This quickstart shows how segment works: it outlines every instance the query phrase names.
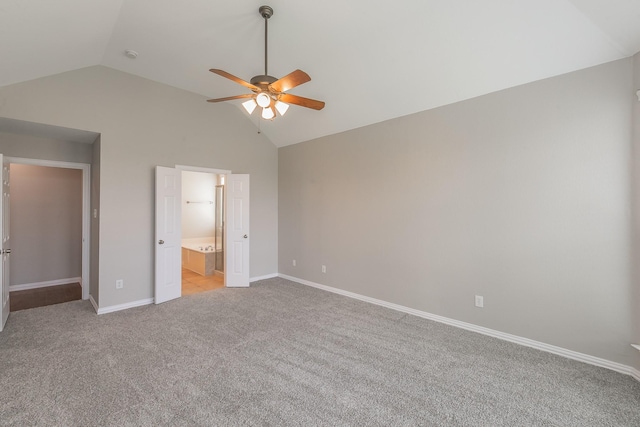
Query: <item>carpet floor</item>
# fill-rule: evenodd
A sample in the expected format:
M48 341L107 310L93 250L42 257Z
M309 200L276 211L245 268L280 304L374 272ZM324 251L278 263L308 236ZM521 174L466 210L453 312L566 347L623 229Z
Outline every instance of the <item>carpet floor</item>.
M97 316L89 302L78 301L12 313L0 339L0 425L111 426L228 426L241 425L282 426L640 426L640 383L631 377L536 350L275 278L257 282L247 289L221 289L193 295L156 306L148 306Z
M10 312L56 304L82 299L82 288L80 283L68 283L70 284L59 285L33 289L10 292Z

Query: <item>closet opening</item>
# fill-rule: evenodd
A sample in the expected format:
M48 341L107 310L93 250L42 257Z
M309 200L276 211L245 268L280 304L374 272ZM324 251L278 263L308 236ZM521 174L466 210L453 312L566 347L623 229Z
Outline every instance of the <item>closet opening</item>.
M88 185L89 165L15 158L7 157L9 182L9 216L7 222L11 239L11 252L9 274L10 312L88 298L88 245L86 222L88 214Z

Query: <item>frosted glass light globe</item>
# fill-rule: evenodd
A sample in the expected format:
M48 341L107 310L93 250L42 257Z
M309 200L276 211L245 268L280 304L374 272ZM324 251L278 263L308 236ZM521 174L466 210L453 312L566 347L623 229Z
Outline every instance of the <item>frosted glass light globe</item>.
M262 118L267 119L267 120L272 119L275 115L272 109L270 108L264 108L262 112Z
M260 107L264 108L269 106L271 101L271 98L265 93L259 93L256 97L256 102Z

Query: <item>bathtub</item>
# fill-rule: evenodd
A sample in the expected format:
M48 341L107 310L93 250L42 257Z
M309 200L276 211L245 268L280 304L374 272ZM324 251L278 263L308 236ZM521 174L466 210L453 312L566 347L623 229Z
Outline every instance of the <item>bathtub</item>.
M210 276L215 274L216 270L216 255L218 255L218 259L222 259L222 250L216 251L214 238L200 238L198 239L186 239L182 241L182 267L195 272L204 276Z
M215 252L215 242L204 242L202 243L198 243L196 244L192 243L182 244L182 248L185 249L192 251L203 253Z

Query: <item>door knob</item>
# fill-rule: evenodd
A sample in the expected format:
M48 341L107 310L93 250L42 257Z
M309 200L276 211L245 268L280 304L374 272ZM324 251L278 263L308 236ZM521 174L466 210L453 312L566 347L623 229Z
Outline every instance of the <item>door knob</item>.
M2 252L6 254L11 254L11 249L7 249Z
M247 237L248 239L248 235L246 234L242 237L246 239Z
M164 240L159 240L158 244L159 243L161 245L165 243Z

